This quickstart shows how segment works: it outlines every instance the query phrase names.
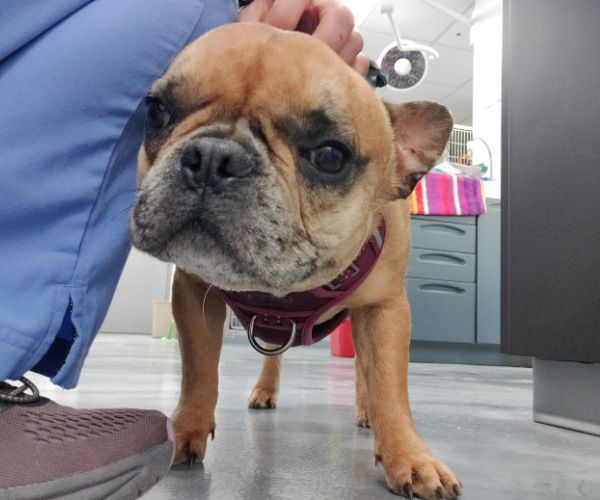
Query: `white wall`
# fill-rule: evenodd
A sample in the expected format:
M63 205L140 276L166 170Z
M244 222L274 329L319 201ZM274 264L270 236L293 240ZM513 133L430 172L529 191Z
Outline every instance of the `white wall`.
M117 288L105 320L101 328L101 332L135 333L151 334L152 326L152 301L156 299L169 299L169 285L172 266L140 252L132 249Z
M502 53L502 0L476 0L473 15L473 24L471 32L471 39L473 46L473 128L475 137L480 137L488 143L492 151L493 165L493 177L500 180L501 145ZM476 144L474 152L474 162L489 164L488 155L484 147Z

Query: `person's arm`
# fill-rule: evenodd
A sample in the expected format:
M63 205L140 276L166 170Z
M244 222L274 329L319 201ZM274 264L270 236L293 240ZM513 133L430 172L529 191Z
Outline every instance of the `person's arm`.
M239 17L240 22L263 22L283 29L300 31L311 34L331 47L345 61L364 76L369 68L369 59L361 53L364 43L361 35L354 28L354 17L350 10L337 0L240 0L241 9Z

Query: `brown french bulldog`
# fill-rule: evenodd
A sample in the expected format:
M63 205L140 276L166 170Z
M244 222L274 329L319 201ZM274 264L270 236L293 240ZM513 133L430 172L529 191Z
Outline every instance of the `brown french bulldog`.
M426 499L457 498L462 487L451 470L432 455L417 433L413 423L407 390L410 331L410 312L404 285L410 245L409 209L406 198L442 152L454 124L448 110L440 105L426 101L395 105L382 103L364 79L321 42L301 33L281 31L261 24L235 24L216 29L187 46L149 91L145 136L139 155L139 189L130 224L131 241L137 248L177 265L173 289L173 311L179 334L182 362L182 390L174 417L177 445L176 461L193 461L204 456L208 435L214 436L218 383L218 367L226 308L224 293L254 292L279 300L321 287L346 274L384 222L385 240L367 277L317 319L315 329L349 309L356 352L356 423L373 428L375 461L383 463L391 492L410 497L414 494ZM274 408L278 396L281 355L265 357L263 368L249 401L252 408Z

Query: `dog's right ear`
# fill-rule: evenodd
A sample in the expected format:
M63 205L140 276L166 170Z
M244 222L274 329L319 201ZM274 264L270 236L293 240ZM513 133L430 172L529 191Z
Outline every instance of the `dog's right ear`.
M420 180L435 164L445 147L453 127L453 119L447 108L439 104L429 101L415 101L401 104L384 103L389 115L395 138L397 163L394 179L394 185L396 189L398 198L407 198Z

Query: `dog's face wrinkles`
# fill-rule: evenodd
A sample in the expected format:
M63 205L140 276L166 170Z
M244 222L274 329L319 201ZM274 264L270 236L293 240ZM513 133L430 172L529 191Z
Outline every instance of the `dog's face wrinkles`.
M398 196L394 134L385 108L365 81L331 51L307 35L281 31L262 25L249 24L223 27L213 31L187 46L149 92L145 136L138 163L138 196L130 222L130 237L136 247L193 273L221 288L242 291L256 290L279 295L307 289L329 282L353 260L373 227L374 220L382 206Z

